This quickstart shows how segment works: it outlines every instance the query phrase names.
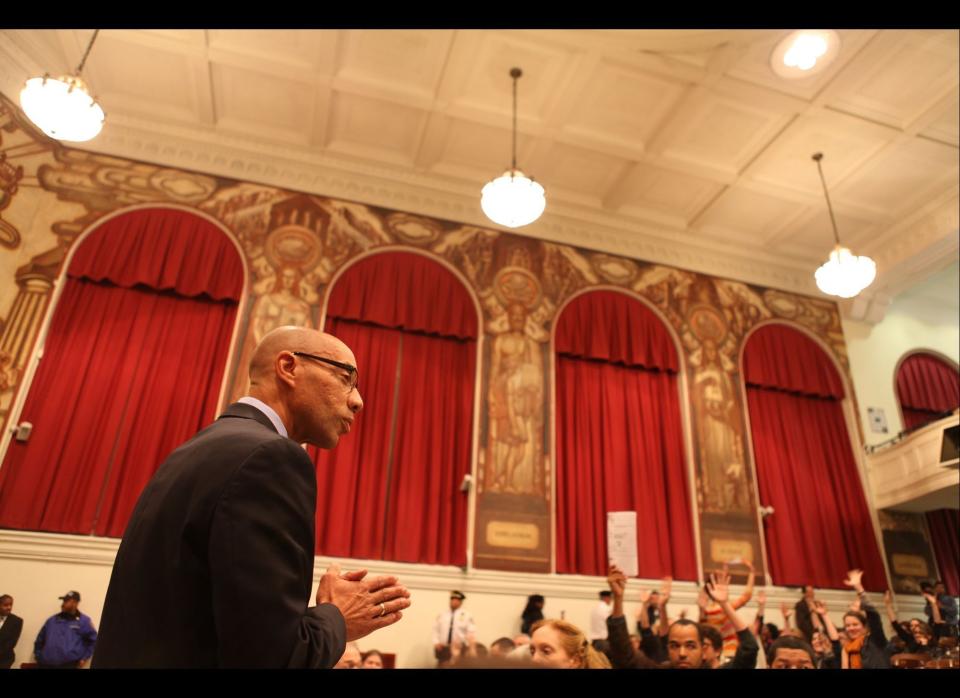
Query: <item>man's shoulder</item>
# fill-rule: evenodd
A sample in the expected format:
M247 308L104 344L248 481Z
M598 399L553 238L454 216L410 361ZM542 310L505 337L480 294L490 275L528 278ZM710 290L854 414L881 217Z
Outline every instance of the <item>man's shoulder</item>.
M220 418L202 430L174 451L168 460L191 460L198 457L206 462L216 461L221 458L230 463L241 462L250 457L262 454L281 454L291 457L299 457L302 453L304 458L310 459L299 445L256 419L237 415L220 416Z

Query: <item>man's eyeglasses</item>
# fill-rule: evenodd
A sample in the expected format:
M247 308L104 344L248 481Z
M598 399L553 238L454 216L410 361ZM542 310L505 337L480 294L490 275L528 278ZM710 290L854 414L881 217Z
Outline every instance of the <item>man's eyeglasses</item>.
M358 369L354 366L324 357L318 356L304 352L294 351L293 355L307 358L322 362L336 367L348 372L348 382L350 390L356 389L359 381Z

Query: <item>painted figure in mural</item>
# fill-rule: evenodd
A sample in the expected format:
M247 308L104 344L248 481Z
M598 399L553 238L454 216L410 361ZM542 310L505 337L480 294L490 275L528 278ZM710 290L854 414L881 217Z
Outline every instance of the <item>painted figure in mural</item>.
M732 381L722 362L715 340L707 338L702 341L700 363L694 379L694 397L697 417L697 436L700 449L704 508L709 511L723 512L748 509L749 504L744 481L744 465L742 439L731 423L733 417L731 408L734 403L734 393Z
M13 358L8 352L0 350L0 392L4 392L13 388L17 380L17 372L13 362Z
M487 489L511 493L542 494L543 485L539 465L541 449L541 427L543 396L543 381L539 348L536 342L525 333L527 309L521 302L513 302L507 308L509 330L496 337L492 346L489 396L489 434L485 481Z
M310 304L300 298L300 272L296 267L286 266L278 270L273 292L263 295L257 302L252 314L253 341L257 344L271 330L284 325L309 326L311 314Z

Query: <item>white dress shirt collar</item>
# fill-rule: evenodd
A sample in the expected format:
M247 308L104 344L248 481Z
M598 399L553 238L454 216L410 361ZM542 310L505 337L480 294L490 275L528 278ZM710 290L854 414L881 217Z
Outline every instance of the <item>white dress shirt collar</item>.
M274 426L279 434L288 438L288 432L279 416L275 410L265 403L256 398L248 396L243 396L236 402L249 405L256 408L266 415Z

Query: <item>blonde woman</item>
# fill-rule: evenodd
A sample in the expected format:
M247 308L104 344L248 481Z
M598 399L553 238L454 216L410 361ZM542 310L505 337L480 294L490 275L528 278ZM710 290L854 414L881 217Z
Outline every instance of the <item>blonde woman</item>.
M540 620L531 627L531 657L535 665L546 668L565 668L610 669L611 663L607 657L593 648L583 631L571 623L561 620Z

